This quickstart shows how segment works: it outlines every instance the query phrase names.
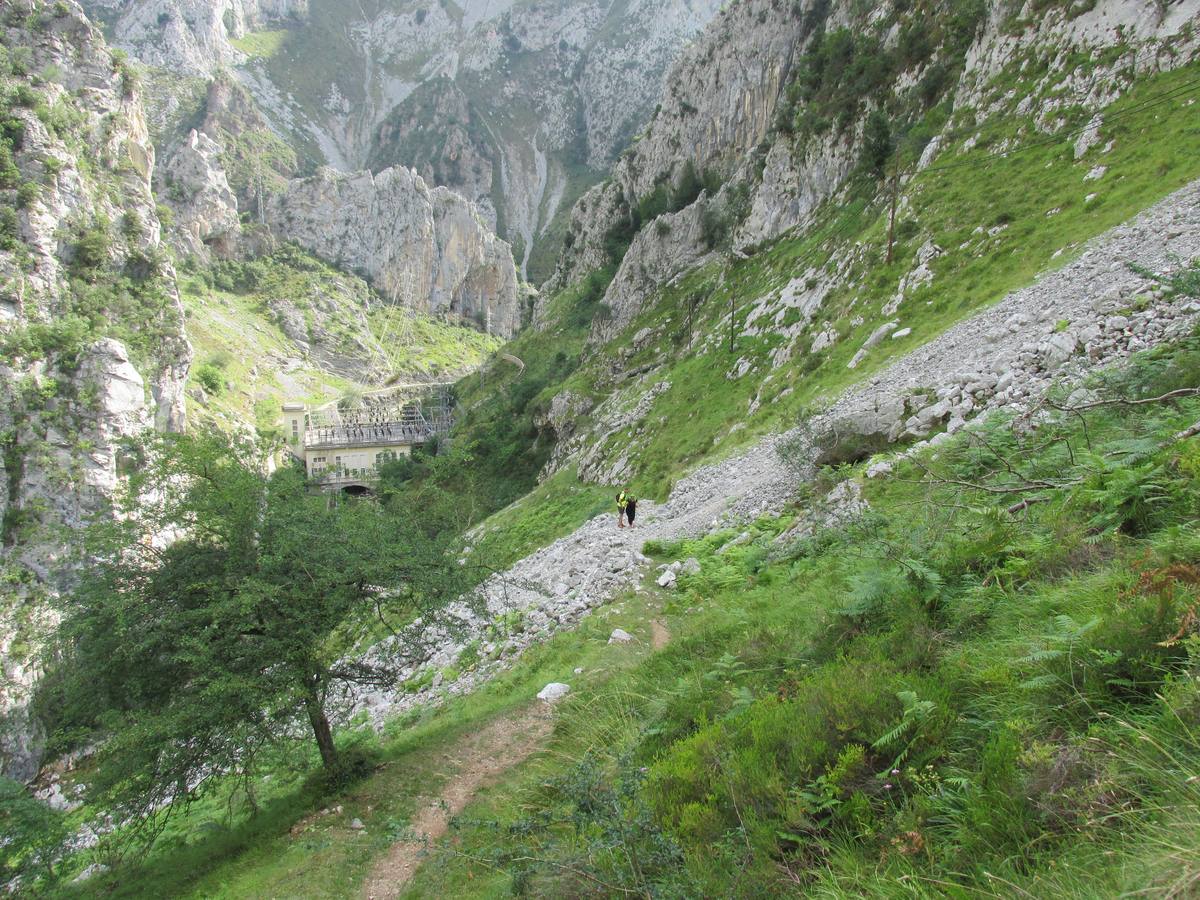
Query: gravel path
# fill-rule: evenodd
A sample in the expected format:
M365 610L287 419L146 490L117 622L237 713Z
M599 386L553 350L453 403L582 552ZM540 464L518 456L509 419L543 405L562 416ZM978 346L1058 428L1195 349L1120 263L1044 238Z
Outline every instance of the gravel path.
M1126 223L1090 241L1078 259L954 327L845 394L812 424L817 429L849 421L867 432L922 434L944 425L951 432L990 408L1033 404L1056 378L1070 378L1191 329L1200 307L1194 300L1172 300L1128 267L1133 262L1157 272L1169 272L1200 256L1200 182L1193 182ZM356 710L367 710L377 725L390 715L440 695L466 693L508 665L523 649L580 619L627 590L641 590L649 560L640 551L646 540L671 541L702 535L720 526L780 512L792 496L798 475L780 459L775 447L798 432L771 436L728 460L701 468L679 481L664 505L641 501L637 528L617 529L615 513L597 516L569 535L525 558L483 585L490 615L519 610L523 625L517 633L480 646L481 657L490 661L446 684L437 676L428 689L413 694L365 693L354 698ZM453 665L463 646L449 636L427 663L439 669ZM485 622L463 608L462 616L481 629ZM911 391L918 387L929 389L916 404ZM1140 312L1117 313L1139 301Z
M1187 331L1200 307L1194 300L1169 301L1155 283L1133 272L1131 263L1151 272L1169 273L1200 257L1200 181L1185 186L1129 221L1089 241L1076 260L1058 270L1048 272L991 307L954 326L915 351L899 359L837 400L824 418L826 422L847 417L863 422L878 412L881 426L897 413L895 404L909 400L905 413L915 412L910 395L914 388L931 388L944 406L927 419L958 424L985 409L1014 404L1028 405L1041 398L1054 379L1074 379L1092 369L1115 363L1135 352ZM1146 307L1120 315L1134 305Z

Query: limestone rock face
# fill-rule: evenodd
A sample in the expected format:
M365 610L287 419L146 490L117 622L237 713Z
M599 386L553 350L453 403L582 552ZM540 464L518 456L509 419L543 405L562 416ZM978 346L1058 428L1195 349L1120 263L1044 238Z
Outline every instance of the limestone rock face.
M597 181L653 112L666 71L692 37L716 15L723 0L556 0L535 3L489 0L447 2L324 3L309 25L306 0L87 0L88 10L108 24L115 43L168 76L213 77L227 69L250 90L272 126L305 159L347 171L368 168L376 172L399 164L413 167L431 184L447 186L476 203L486 222L515 246L522 276L544 280L552 268L561 234L555 220L581 191ZM264 29L285 29L302 54L286 46L269 60L240 52L237 39Z
M308 0L89 0L85 5L91 14L111 24L116 45L133 53L143 62L181 74L207 76L221 67L241 62L245 57L231 42L271 23L300 21L308 15Z
M220 161L221 147L208 135L192 130L183 144L169 159L165 168L165 178L171 189L167 194L171 203L175 216L175 228L170 236L179 253L207 258L211 251L220 257L231 256L241 231L237 201Z
M396 165L404 165L416 170L428 184L449 186L475 204L488 227L495 230L497 223L497 212L493 195L493 183L496 166L493 157L495 150L486 135L467 95L456 83L448 78L440 78L419 87L381 124L375 134L367 165L374 172Z
M819 205L837 196L862 155L867 105L848 127L794 141L786 129L774 129L780 113L796 114L780 107L796 65L821 30L817 27L863 29L888 9L804 0L794 4L747 0L723 11L673 66L666 79L658 111L642 136L615 164L610 179L587 192L572 209L569 239L546 290L547 295L610 263L604 248L609 231L661 184L678 184L685 164L750 192L750 202L729 241L734 249L746 249L805 225ZM1032 27L1011 32L1004 8L994 4L969 50L957 82L949 91L956 108L974 107L989 115L1007 111L1009 102L1018 114L1030 113L1010 97L991 98L989 84L1007 65L1048 48L1070 47L1094 57L1123 46L1128 51L1087 72L1069 67L1070 54L1057 52L1038 89L1038 128L1047 133L1058 131L1071 107L1100 108L1120 95L1134 70L1140 74L1179 64L1187 52L1149 53L1147 43L1169 38L1194 43L1186 24L1200 14L1200 1L1188 0L1163 8L1148 0L1100 0L1087 11L1038 17ZM947 136L937 135L924 150L918 168L924 168L947 149ZM902 72L895 89L901 93L915 89L922 71ZM646 294L663 283L647 276L637 289ZM1082 155L1090 145L1083 137L1075 148Z
M790 72L793 58L806 32L804 16L770 0L751 0L725 8L672 66L665 83L658 110L642 138L616 163L609 181L589 191L572 212L573 243L564 253L549 287L553 289L572 283L593 268L608 230L631 198L641 198L666 178L678 181L683 163L690 160L698 171L713 171L728 175L766 138L771 127L780 90Z
M679 212L662 216L651 226L642 229L634 239L605 295L604 303L611 311L611 317L595 321L590 339L599 342L615 336L634 319L656 287L696 265L709 253L702 238L704 212L710 202L706 197Z
M117 483L120 442L157 424L162 430L184 427L183 387L191 357L173 269L161 250L160 226L151 187L155 159L137 86L130 71L111 55L102 37L75 2L49 5L13 0L0 28L3 45L29 48L28 71L46 74L23 83L46 107L67 106L73 115L50 130L30 106L12 110L24 125L23 138L12 154L21 182L37 186L32 198L17 205L13 190L0 188L0 206L17 209L15 240L0 251L0 336L13 347L0 361L0 516L6 525L0 560L5 576L0 593L0 770L23 780L36 773L41 753L40 727L26 708L37 675L38 642L55 623L46 600L74 581L72 532L106 509ZM56 341L43 342L36 336L62 329ZM125 282L136 285L138 298L121 293ZM69 325L85 318L94 323L85 330Z
M375 174L364 172L347 175L323 167L315 177L291 181L284 192L270 199L266 206L267 223L279 238L293 241L333 264L361 274L385 297L410 298L411 306L431 314L473 320L490 333L506 338L515 333L521 321L517 277L509 246L489 231L471 203L445 188L431 188L411 170L397 167Z
M837 191L855 163L852 142L829 137L802 152L787 142L775 142L767 155L760 185L755 193L750 212L738 235L738 244L744 246L773 239L806 220L818 206Z

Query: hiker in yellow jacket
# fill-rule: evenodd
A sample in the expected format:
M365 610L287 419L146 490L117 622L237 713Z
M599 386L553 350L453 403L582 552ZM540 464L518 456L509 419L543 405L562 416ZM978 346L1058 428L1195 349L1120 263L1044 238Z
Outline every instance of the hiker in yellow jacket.
M618 513L618 526L622 528L626 527L627 520L629 527L634 527L634 523L636 515L636 506L637 500L625 489L620 492L616 498Z

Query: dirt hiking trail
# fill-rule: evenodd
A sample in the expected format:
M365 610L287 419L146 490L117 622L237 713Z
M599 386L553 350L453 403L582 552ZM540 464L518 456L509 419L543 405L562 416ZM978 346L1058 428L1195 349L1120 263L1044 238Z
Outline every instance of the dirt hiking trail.
M482 729L466 738L448 753L445 764L453 772L437 797L422 798L409 828L414 838L394 843L386 855L378 861L363 885L359 895L366 900L391 900L399 896L418 868L429 849L447 830L450 819L461 812L480 789L496 781L501 775L530 757L543 746L553 728L552 709L548 704L539 701L512 714L499 717Z

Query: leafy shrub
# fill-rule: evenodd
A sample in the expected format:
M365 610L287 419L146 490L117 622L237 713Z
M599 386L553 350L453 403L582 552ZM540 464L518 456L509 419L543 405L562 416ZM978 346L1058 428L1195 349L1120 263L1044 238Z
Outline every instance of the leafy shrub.
M220 368L211 363L206 363L197 368L194 378L209 395L218 395L223 391L225 384L224 376Z
M135 241L141 238L144 234L144 228L140 217L136 211L132 210L126 210L121 219L121 231L123 236L130 241Z
M16 877L34 878L46 874L53 875L63 841L68 837L63 815L50 809L46 804L34 798L24 786L7 778L0 777L0 821L4 826L5 841L0 842L0 878L7 882Z
M862 161L864 168L877 179L882 178L885 172L885 166L895 147L891 131L891 125L886 114L880 110L876 110L871 113L866 122L864 134Z
M111 240L108 222L103 219L97 219L92 225L80 230L72 248L72 255L69 267L72 275L92 283L97 279L99 272L110 260Z
M26 209L36 202L40 194L40 188L36 181L26 181L21 183L17 191L17 206L22 209Z
M18 247L19 223L17 211L9 205L0 206L0 249L11 251Z
M1178 483L1169 477L1162 462L1155 461L1133 462L1128 458L1091 455L1091 472L1076 494L1095 511L1088 525L1100 532L1116 531L1133 536L1141 536L1161 525L1175 512L1182 512L1181 503L1187 505L1189 499L1181 495Z
M20 182L20 171L16 166L10 149L7 143L0 142L0 188L9 189L16 187Z
M886 796L883 780L874 778L872 772L883 771L896 754L922 764L950 720L941 690L924 684L919 692L939 699L921 701L890 664L876 658L829 664L797 686L786 700L776 696L756 700L742 711L704 727L676 745L651 768L648 790L652 805L672 833L692 847L715 842L734 829L742 828L753 846L776 857L791 850L791 844L806 841L846 824L837 815L843 803L855 814Z
M704 188L704 184L697 172L694 162L690 158L685 164L672 192L670 205L673 210L679 211L690 205L697 199Z

